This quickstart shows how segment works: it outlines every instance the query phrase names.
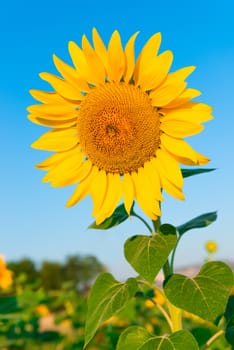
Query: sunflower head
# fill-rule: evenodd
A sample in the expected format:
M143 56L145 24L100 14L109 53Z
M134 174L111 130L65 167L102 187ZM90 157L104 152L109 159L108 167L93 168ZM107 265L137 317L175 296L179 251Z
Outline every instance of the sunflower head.
M191 148L184 138L201 132L203 128L202 123L211 119L211 109L207 104L191 101L201 93L197 89L187 88L186 79L195 68L191 66L169 73L173 58L172 51L158 53L161 41L161 33L156 33L148 40L135 61L134 46L137 33L132 35L123 49L119 32L114 31L106 47L97 31L93 28L93 46L84 35L80 46L73 42L69 42L69 52L74 66L70 66L54 55L53 59L60 76L47 73L40 73L41 78L49 83L54 90L50 92L31 90L31 95L41 103L29 107L29 118L32 122L52 128L33 143L33 147L54 152L51 156L36 166L48 172L42 180L58 187L75 184L76 187L66 206L71 206L77 203L85 196L90 194L93 201L93 215L99 224L112 214L120 200L123 199L126 210L129 213L135 199L147 216L154 220L161 214L159 204L162 200L161 190L163 189L176 198L184 199L182 190L183 180L179 164L192 165L201 165L207 163L208 159Z

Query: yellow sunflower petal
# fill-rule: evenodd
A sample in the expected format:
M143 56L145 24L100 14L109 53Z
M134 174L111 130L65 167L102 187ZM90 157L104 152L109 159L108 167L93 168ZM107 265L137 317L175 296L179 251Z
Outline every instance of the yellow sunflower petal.
M32 96L37 100L44 103L49 103L53 104L55 103L64 104L68 104L70 103L57 93L55 92L47 92L39 90L32 89L29 91Z
M184 82L177 83L179 82L171 83L165 82L165 83L161 85L154 91L150 94L150 98L152 98L152 105L154 106L161 107L166 105L172 101L181 94L181 93L186 87L186 83Z
M87 62L84 53L81 49L75 42L71 41L70 41L68 45L68 49L74 65L78 72L80 72L82 75L83 76L89 75L90 72L89 71Z
M119 31L114 31L110 39L108 47L108 57L109 61L108 78L109 80L117 82L120 81L123 75L125 68L125 58L123 50L120 36L118 32Z
M105 72L105 68L101 60L98 56L97 54L92 47L87 38L84 34L82 40L82 48L87 60L89 66L93 76L96 78L92 81L97 85L101 83L104 83L106 75Z
M61 116L61 115L65 117L68 116L71 118L71 115L77 114L76 108L74 105L62 104L35 104L37 105L32 105L27 108L27 110L31 113L38 115L44 114L43 115Z
M172 73L168 74L167 78L165 80L157 89L152 92L151 92L150 96L152 99L152 105L157 106L165 106L173 102L176 98L182 94L185 89L187 84L184 81L188 75L192 73L192 71L196 68L193 66L188 67L182 68Z
M130 215L130 211L135 197L135 192L134 185L132 181L131 175L129 173L125 173L123 177L123 187L124 205L126 210L128 214L129 215Z
M50 83L50 84L60 95L64 97L72 100L76 100L80 101L83 99L83 95L80 93L78 89L76 89L70 84L64 80L50 73L42 72L44 73L40 73L40 75L41 79L42 79Z
M136 78L136 85L141 87L142 90L145 91L149 90L154 89L160 85L165 78L171 66L173 59L173 55L171 51L166 51L156 57L152 57L149 61L145 62L139 69L139 75L137 80Z
M93 208L92 215L94 218L98 214L99 210L103 203L104 198L105 198L107 186L107 176L105 171L104 170L100 170L96 173L98 174L93 178L93 181L90 187L90 193L92 198L93 204Z
M47 181L51 181L51 186L54 187L61 187L74 184L81 182L87 177L90 172L92 167L92 163L89 160L83 161L83 155L81 154L79 159L78 157L73 160L73 164L70 163L71 165L69 169L68 164L68 160L65 165L65 160L61 166L61 167L57 166L56 169L52 169L51 174L48 173L48 176ZM67 169L67 171L65 170L63 169ZM42 179L44 180L46 177ZM50 179L49 177L50 174Z
M55 157L51 159L47 159L45 163L39 164L40 168L42 165L45 171L46 168L49 172L44 176L43 181L44 182L55 181L55 182L65 178L68 178L70 174L72 174L78 170L81 166L84 159L84 155L79 147L75 147L74 149L69 151L70 152L61 152L59 159ZM79 181L79 177L76 181L77 182Z
M95 75L92 74L92 70L91 70L86 58L86 57L83 51L75 42L71 41L70 41L68 46L70 55L72 59L72 61L77 70L80 75L90 83L96 84L96 79Z
M77 89L80 91L88 92L89 90L88 84L87 83L85 79L78 75L77 71L72 67L64 62L59 58L55 55L53 55L53 60L55 65L57 69L64 78L64 79L70 83Z
M175 108L180 107L180 106L185 104L190 100L193 98L197 97L202 94L201 93L199 90L190 88L185 89L178 97L165 106L163 107L166 108Z
M51 106L52 109L52 106L46 105L41 105L46 107L41 109L41 112L36 112L37 107L36 109L35 107L33 114L32 112L32 115L38 118L48 120L60 122L64 121L66 124L66 121L70 121L72 120L77 121L78 116L79 114L78 112L74 110L73 112L67 112L61 113L57 105L55 107L51 113L52 114L50 114L46 112L47 108L45 108L48 106L49 106L48 111ZM57 115L56 113L57 111Z
M139 32L135 32L128 41L126 45L124 53L125 53L125 57L126 63L125 67L124 78L125 82L129 82L133 75L135 65L134 46L135 40Z
M42 170L49 170L49 169L54 167L57 163L59 163L67 156L67 152L59 152L61 153L56 153L50 156L41 162L36 165L36 167Z
M210 114L210 110L208 108L206 109L201 106L199 111L199 107L198 105L196 109L195 105L194 108L186 108L182 107L178 109L173 110L167 113L162 119L163 123L165 121L170 121L175 120L183 122L187 122L185 121L191 122L202 123L210 120L214 117Z
M201 161L200 157L201 155L194 150L193 149L188 143L183 140L174 138L169 136L165 134L161 134L161 142L162 144L169 152L177 157L179 157L187 159L190 163L191 164L195 165L199 165L200 161ZM203 156L201 157L204 157L203 161L207 160L208 163L209 159Z
M183 81L194 71L196 67L194 66L187 66L189 67L184 67L180 69L176 70L178 71L173 72L168 75L168 79L171 81L175 81L180 82L178 81Z
M94 167L90 170L90 172L83 181L78 184L75 190L72 195L67 202L66 205L68 207L74 206L76 204L86 196L90 191L90 184L95 176L98 168Z
M72 128L68 128L70 129L58 130L51 130L42 135L42 136L31 145L34 148L42 150L45 150L58 152L67 150L72 148L76 145L78 140L77 137L77 133L76 129Z
M168 169L171 169L168 171L171 171L176 168L175 165L168 164L162 156L160 161L158 157L151 160L151 167L153 171L157 173L159 177L160 187L160 188L164 189L167 193L178 199L184 200L184 196L180 185L181 179L181 173L179 176L177 168L176 171L177 177L176 182L172 172L171 173L167 173ZM179 187L176 186L175 182L179 183Z
M181 189L176 187L174 184L175 183L170 182L166 177L162 176L160 177L161 181L161 185L164 190L170 195L177 199L184 200L185 198L183 193Z
M197 152L195 152L196 156L196 162L192 161L191 159L175 155L172 156L178 161L178 163L191 166L198 165L204 165L208 163L210 161L209 158L208 158L201 154Z
M97 28L93 28L92 34L94 46L96 52L101 60L102 61L107 73L108 67L109 67L108 56L107 50L99 34L96 29Z
M150 217L150 218L154 220L159 216L161 215L159 204L159 203L156 199L152 194L152 191L151 184L148 178L146 173L143 168L139 168L137 173L133 172L131 175L134 182L136 193L136 198L139 205L146 215Z
M163 131L168 135L172 136L176 138L182 138L194 135L200 133L204 128L204 126L194 122L169 119L162 122L160 128Z
M104 200L99 210L99 212L96 218L96 223L99 224L102 222L107 218L111 216L118 204L121 198L122 192L122 185L119 174L114 174L108 173L107 176L107 182L108 180L107 186L108 186Z
M212 107L204 103L197 102L193 102L191 104L191 108L195 111L197 111L202 112L200 111L211 113L213 111Z
M152 165L153 160L154 162L154 158L152 158L152 159L144 164L144 168L151 183L151 186L152 192L154 196L159 202L163 201L163 197L161 191L159 174L157 170Z
M77 121L77 117L71 118L72 119L58 120L50 117L44 116L42 116L38 117L34 115L31 114L27 116L29 120L36 124L54 128L59 129L69 128L74 126L75 125Z
M179 166L177 162L168 154L160 149L159 149L156 154L156 159L154 160L158 163L157 164L159 170L159 174L161 174L161 176L165 177L177 187L182 190L183 184L183 179L181 171Z
M141 52L138 57L136 63L134 75L135 81L138 81L139 73L142 69L142 65L145 66L151 62L152 58L153 58L157 55L161 42L161 33L155 33L154 35L150 37L150 38L146 43L142 49Z

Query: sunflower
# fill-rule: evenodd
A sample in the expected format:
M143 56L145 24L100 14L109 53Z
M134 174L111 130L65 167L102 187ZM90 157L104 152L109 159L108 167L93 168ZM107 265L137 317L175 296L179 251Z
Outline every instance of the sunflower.
M0 288L5 289L11 286L13 282L12 275L12 271L9 270L6 265L4 257L0 256Z
M212 119L210 106L202 103L190 101L201 93L197 89L188 88L185 80L196 67L191 66L169 73L174 55L169 50L158 54L162 36L158 32L149 38L135 61L134 44L138 33L132 34L124 49L118 31L114 31L106 48L96 29L93 29L93 46L83 34L81 48L74 42L69 42L69 51L73 66L67 64L54 54L53 59L60 76L44 72L39 75L52 86L53 92L31 90L31 95L41 103L29 107L29 118L32 122L52 128L31 145L35 148L54 152L51 156L36 166L47 172L42 181L57 187L75 184L76 188L67 203L67 207L73 206L87 195L91 195L93 202L93 214L98 225L111 215L122 198L128 215L135 199L147 216L154 220L161 215L160 206L162 199L162 189L177 199L185 199L182 191L183 180L179 164L192 165L201 165L207 163L208 159L191 148L183 138L199 133L204 129L202 123Z

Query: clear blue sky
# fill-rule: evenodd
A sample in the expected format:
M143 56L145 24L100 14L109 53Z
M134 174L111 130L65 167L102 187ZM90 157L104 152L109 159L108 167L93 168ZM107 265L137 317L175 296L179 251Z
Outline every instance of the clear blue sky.
M212 159L209 167L219 168L216 172L187 179L184 188L186 202L180 202L165 196L162 221L177 225L205 212L218 210L218 221L206 229L191 231L183 240L176 259L177 266L202 262L205 256L204 243L209 239L215 239L220 247L216 257L222 259L234 259L233 201L234 195L233 177L234 121L233 105L234 93L234 4L232 0L162 1L81 1L74 0L60 1L49 0L31 1L26 0L14 1L1 3L0 20L0 40L1 44L0 63L1 170L0 223L0 252L8 260L29 257L38 262L44 259L63 261L68 254L94 254L109 267L118 279L132 274L123 257L123 242L133 234L146 233L145 228L134 219L114 229L105 232L86 229L91 221L91 204L89 197L73 208L65 209L65 202L73 191L72 187L57 189L41 183L43 173L34 167L36 163L45 158L46 154L30 148L30 144L44 132L43 128L29 122L26 117L26 107L34 102L27 91L32 88L43 89L48 87L38 78L38 73L42 71L56 72L51 59L54 52L65 61L69 60L67 46L69 39L79 43L84 32L90 39L93 26L97 27L106 44L113 30L119 29L124 43L133 32L140 30L136 46L138 52L147 38L157 31L161 31L163 37L162 50L171 49L174 53L173 69L193 64L198 67L189 80L190 86L201 90L204 94L198 99L213 106L215 119L207 124L204 132L197 136L191 137L189 142L199 151Z

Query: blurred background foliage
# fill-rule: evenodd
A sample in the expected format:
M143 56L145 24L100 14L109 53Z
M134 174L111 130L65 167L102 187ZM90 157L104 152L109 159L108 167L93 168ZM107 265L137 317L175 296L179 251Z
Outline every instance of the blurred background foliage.
M85 323L87 312L87 304L89 293L94 281L99 274L108 270L95 256L70 255L64 262L44 261L40 264L35 263L32 259L24 258L17 261L10 261L6 264L5 259L0 256L0 350L82 350L84 345ZM157 336L170 333L170 328L163 313L162 309L168 312L165 296L157 283L154 288L145 287L131 299L123 310L102 323L86 350L115 350L120 335L128 326L143 326L147 331ZM198 343L200 349L219 350L233 350L232 344L233 336L227 333L218 338L208 349L205 344L218 330L217 325L208 322L194 315L183 311L183 328L191 331ZM232 331L234 316L234 300L231 294L225 316L232 325L227 329ZM217 242L209 241L205 246L207 254L207 260L211 260L212 256L218 248Z
M83 350L84 340L85 322L87 310L87 300L91 286L98 273L108 270L95 256L81 256L77 255L67 257L64 263L45 261L39 266L30 259L25 258L18 261L11 261L4 268L5 274L9 270L13 271L12 284L5 288L0 288L0 350ZM127 327L137 325L146 328L148 332L157 335L171 333L167 321L159 309L166 308L166 301L164 295L156 285L154 289L146 289L143 293L139 293L130 301L125 309L102 324L95 336L87 347L87 350L114 350L120 335ZM200 349L204 348L208 339L217 332L217 326L184 311L183 319L185 329L189 329L198 341ZM208 349L217 350L232 350L224 334Z
M13 272L15 284L19 279L25 285L38 282L37 283L46 290L54 290L61 289L64 282L72 281L74 288L78 291L85 292L90 286L98 274L106 270L105 266L94 256L87 256L75 255L73 256L68 256L65 262L63 263L52 261L43 261L38 267L30 258L23 258L18 261L9 261L7 265L9 269Z

